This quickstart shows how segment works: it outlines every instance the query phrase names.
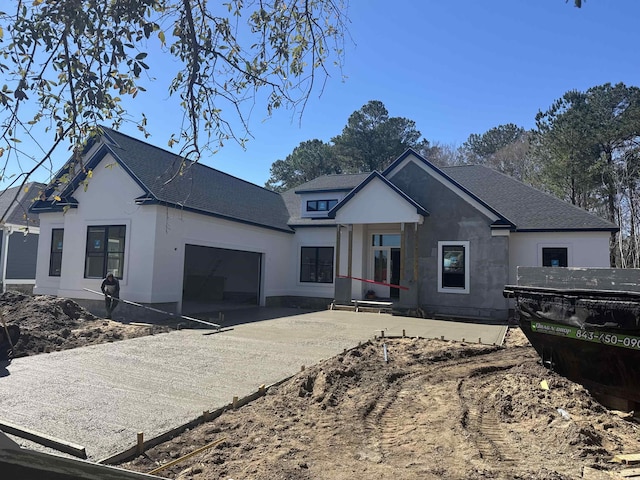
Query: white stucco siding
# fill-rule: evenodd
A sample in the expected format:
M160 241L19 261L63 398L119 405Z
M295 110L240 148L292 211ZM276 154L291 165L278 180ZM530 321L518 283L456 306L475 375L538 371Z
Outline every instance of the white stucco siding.
M50 213L39 215L40 227L40 233L37 252L36 275L36 282L34 288L34 293L41 294L49 294L53 295L57 294L61 277L55 276L49 276L50 254L52 235L52 229L64 228L65 219L62 213Z
M147 261L153 256L153 242L148 243L145 250L136 255L132 254L144 233L155 220L155 216L151 216L135 203L135 198L143 194L143 190L115 161L111 156L107 155L94 170L86 190L82 186L75 191L73 195L79 202L78 208L70 209L65 213L45 213L40 215L43 241L39 246L35 293L42 294L50 294L75 298L97 299L96 295L86 292L84 288L99 290L101 279L93 279L84 278L87 232L87 226L112 225L126 225L124 271L121 283L122 296L126 296L134 301L140 298L136 295L129 295L135 289L130 286L139 283L141 279L149 281L150 273ZM64 239L61 272L61 277L49 277L48 273L52 228L64 228Z
M290 294L289 272L291 264L295 263L295 252L291 249L294 235L288 233L223 219L160 206L147 206L153 209L157 219L154 232L155 240L152 279L152 290L148 302L181 302L183 286L185 246L190 245L254 252L262 254L261 289L260 304L264 305L265 297Z
M517 266L542 266L542 248L549 247L567 247L568 260L568 267L610 267L609 248L610 232L516 232L509 235L509 283L515 284L517 280Z
M286 274L288 278L292 279L288 295L328 298L333 298L335 291L335 275L339 272L336 272L336 235L337 227L331 227L309 228L298 228L292 243L293 247L291 252L292 262ZM302 247L334 247L334 282L326 283L300 282L301 255ZM346 228L342 228L340 269L342 274L346 274L348 235Z
M342 224L360 224L393 223L403 222L408 223L422 222L422 216L416 212L416 208L398 193L378 179L374 179L366 185L337 211L335 218L336 222Z

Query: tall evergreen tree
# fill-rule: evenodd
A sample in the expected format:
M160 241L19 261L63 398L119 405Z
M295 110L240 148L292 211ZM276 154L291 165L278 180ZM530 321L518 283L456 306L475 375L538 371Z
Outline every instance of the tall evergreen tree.
M543 160L542 172L547 183L552 191L580 206L597 211L621 227L620 237L613 240L612 264L623 266L628 263L623 246L629 244L628 237L636 235L637 214L629 212L638 193L638 147L640 143L640 88L628 87L622 83L614 85L607 84L589 88L586 92L569 91L545 112L539 112L536 118L538 152Z
M375 170L383 170L388 164L409 147L419 149L428 144L425 140L420 140L421 134L416 128L414 121L401 117L390 117L386 108L381 101L374 100L369 102L360 109L351 114L341 134L332 139L336 153L345 170L353 172L369 172Z
M272 190L281 192L299 185L322 175L341 173L342 169L338 163L331 146L317 139L302 142L283 160L278 160L271 165L270 172L270 177L265 187Z

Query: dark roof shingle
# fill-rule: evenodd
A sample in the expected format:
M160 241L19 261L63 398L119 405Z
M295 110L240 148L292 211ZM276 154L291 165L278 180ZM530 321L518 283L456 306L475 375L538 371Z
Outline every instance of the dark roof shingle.
M516 225L518 231L537 230L550 230L554 231L571 230L617 230L617 226L593 214L525 184L493 169L480 165L442 167L442 171L473 194Z
M21 187L19 186L8 188L0 193L0 216L5 215L4 223L9 224L25 226L39 226L39 219L37 213L28 213L30 207L34 200L38 198L38 193L45 188L44 184L36 182L30 182Z
M292 231L287 224L289 216L283 200L278 194L200 163L187 163L181 174L177 175L183 159L175 154L107 128L103 128L104 132L115 144L110 148L113 152L145 190L160 202L242 222L287 231Z

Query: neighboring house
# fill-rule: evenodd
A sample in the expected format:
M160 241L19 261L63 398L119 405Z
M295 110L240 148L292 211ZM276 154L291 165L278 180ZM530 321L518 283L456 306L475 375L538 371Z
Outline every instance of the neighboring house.
M37 250L38 250L39 222L38 215L34 213L29 213L29 208L34 200L38 197L40 191L46 188L44 184L32 182L24 185L10 188L0 192L0 215L4 215L4 219L0 226L0 281L2 285L3 292L9 289L31 292L35 283Z
M200 164L190 164L177 176L178 156L107 128L102 136L87 147L81 167L66 167L59 175L75 179L69 184L60 186L54 181L31 210L40 214L41 232L35 292L89 300L96 297L84 289L97 290L103 277L111 270L121 279L121 298L180 313L192 302L234 301L262 305L326 305L333 300L363 299L370 289L379 297L392 299L398 308L421 309L428 314L506 319L509 304L502 294L503 285L515 282L517 265L609 267L609 239L616 226L483 166L437 168L409 149L382 173L323 176L280 195ZM64 239L59 270L51 268L55 238Z

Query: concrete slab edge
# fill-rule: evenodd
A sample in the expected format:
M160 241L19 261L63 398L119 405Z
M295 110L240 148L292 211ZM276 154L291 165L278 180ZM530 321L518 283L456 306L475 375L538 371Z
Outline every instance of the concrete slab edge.
M236 400L213 411L206 411L201 415L190 421L148 440L144 441L141 447L137 444L126 450L96 462L100 464L115 465L128 461L156 446L171 439L189 429L212 420L220 416L226 411L236 409L246 405L260 397L265 395L269 389L279 385L285 382L294 376L293 375L268 386L261 386L257 391Z
M144 441L141 448L138 444L123 451L98 461L97 464L116 465L129 461L148 450L162 443L171 439L189 429L212 420L220 416L226 411L236 409L246 405L262 396L266 395L269 389L279 386L297 375L296 373L267 386L261 385L258 390L244 397L236 399L231 403L225 405L213 411L206 411L201 415L194 419L186 423L148 440ZM356 346L344 350L343 354L367 344L371 341L361 342ZM301 366L301 371L305 370L305 366Z

